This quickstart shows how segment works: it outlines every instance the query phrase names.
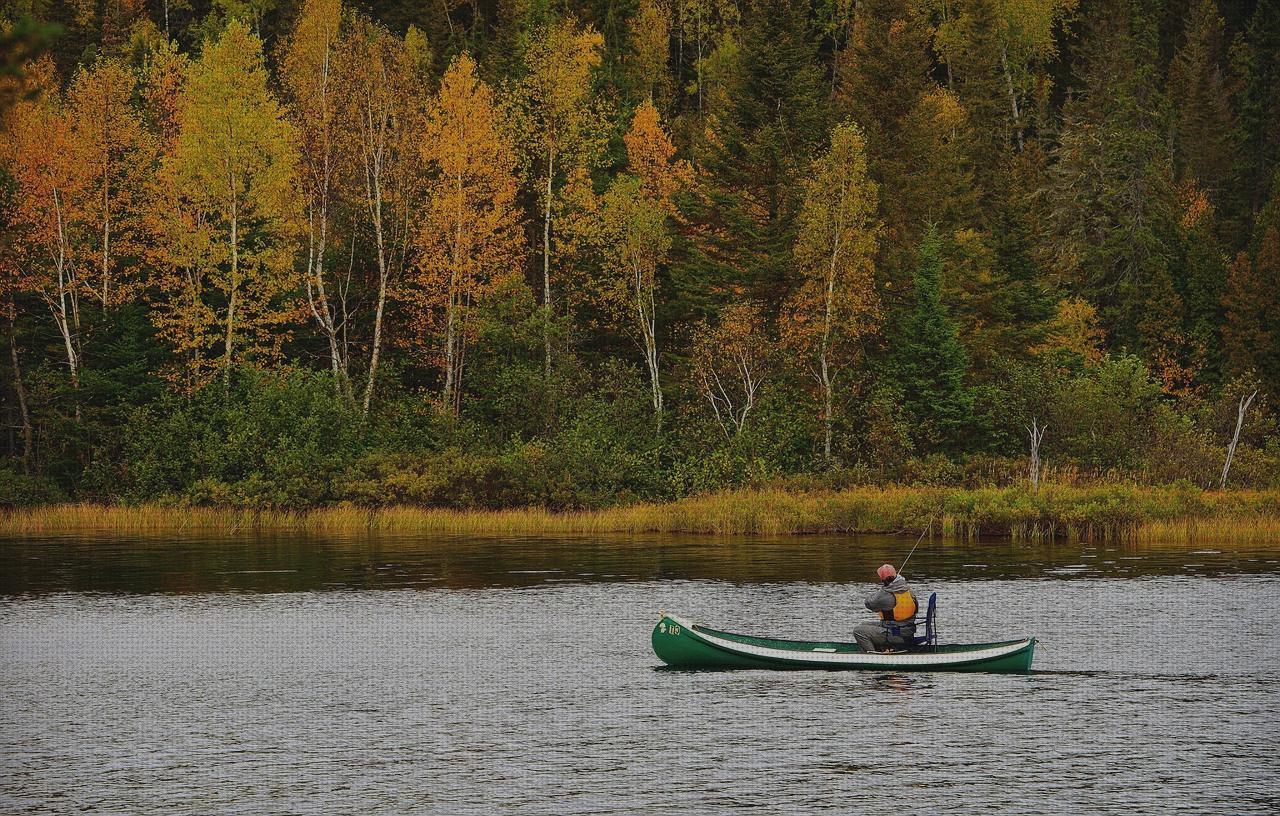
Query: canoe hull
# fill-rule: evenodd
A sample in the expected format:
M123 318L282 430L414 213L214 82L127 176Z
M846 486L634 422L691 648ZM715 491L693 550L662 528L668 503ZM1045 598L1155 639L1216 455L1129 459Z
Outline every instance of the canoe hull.
M998 643L940 646L936 650L918 651L897 655L863 653L856 644L781 640L728 633L693 624L678 616L664 614L652 632L651 641L655 654L670 667L692 669L808 669L885 671L890 672L929 671L1008 673L1026 673L1030 671L1034 653L1035 637Z

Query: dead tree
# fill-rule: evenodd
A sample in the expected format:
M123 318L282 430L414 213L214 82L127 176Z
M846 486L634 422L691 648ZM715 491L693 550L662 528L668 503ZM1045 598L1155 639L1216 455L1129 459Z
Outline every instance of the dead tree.
M1229 472L1240 437L1246 413L1252 402L1257 395L1257 389L1247 397L1241 396L1238 408L1237 424L1231 441L1228 447L1220 482L1220 489L1224 489L1227 481Z
M1030 440L1029 475L1033 491L1038 490L1040 475L1040 446L1047 427L1038 425L1037 419L1033 418L1031 425L1027 426Z

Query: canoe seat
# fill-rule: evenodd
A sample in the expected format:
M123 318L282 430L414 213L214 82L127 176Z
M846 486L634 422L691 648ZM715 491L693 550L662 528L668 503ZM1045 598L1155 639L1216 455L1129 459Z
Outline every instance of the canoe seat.
M925 621L925 631L923 635L912 636L910 644L911 648L936 647L937 640L936 614L937 610L937 592L932 592L929 597Z

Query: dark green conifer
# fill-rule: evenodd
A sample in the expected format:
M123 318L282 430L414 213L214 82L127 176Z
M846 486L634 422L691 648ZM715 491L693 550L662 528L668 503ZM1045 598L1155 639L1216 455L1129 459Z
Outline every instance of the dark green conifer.
M906 407L915 420L915 434L918 446L952 452L962 450L972 423L974 396L966 381L969 364L967 352L959 340L957 327L942 302L942 275L941 246L936 227L930 227L920 247L919 262L914 280L916 297L915 309L908 321L899 359L898 379L902 382Z

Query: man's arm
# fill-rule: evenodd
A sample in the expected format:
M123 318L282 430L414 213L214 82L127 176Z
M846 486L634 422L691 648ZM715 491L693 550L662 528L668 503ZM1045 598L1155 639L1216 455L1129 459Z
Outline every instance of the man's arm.
M875 612L892 610L896 602L893 595L887 592L882 589L878 589L870 596L864 602L865 607L869 610Z

